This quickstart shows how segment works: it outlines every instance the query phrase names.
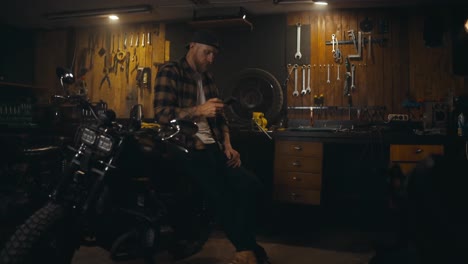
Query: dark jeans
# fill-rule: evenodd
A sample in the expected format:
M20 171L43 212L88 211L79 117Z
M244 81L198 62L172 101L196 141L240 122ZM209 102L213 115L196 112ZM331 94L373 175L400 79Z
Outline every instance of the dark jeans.
M205 150L193 150L184 169L199 184L208 203L211 209L213 209L216 217L216 221L221 225L227 237L238 251L247 250L255 250L257 247L255 234L256 210L259 195L262 191L263 186L254 174L242 167L232 168L226 166L227 159L224 153L219 150L217 144L209 144Z

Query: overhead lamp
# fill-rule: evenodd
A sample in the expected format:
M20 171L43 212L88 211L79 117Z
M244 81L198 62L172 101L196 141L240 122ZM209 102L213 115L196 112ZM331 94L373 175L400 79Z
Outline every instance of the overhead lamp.
M276 4L310 4L323 5L327 5L329 4L325 1L321 1L305 0L273 0L273 3Z
M328 3L324 1L318 1L313 4L317 5L321 5L325 6L329 4Z
M152 9L150 5L137 5L135 6L131 6L115 8L90 9L86 10L71 11L52 13L46 14L47 19L52 20L61 20L82 18L103 17L108 17L111 15L125 14L146 13L150 13Z
M273 3L276 4L313 4L316 2L312 0L273 0Z

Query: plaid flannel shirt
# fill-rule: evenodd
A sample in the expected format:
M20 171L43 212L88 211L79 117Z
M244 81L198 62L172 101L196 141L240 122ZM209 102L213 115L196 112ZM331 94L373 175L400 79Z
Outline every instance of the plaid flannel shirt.
M155 95L153 104L155 117L155 121L162 124L170 122L173 119L186 119L192 121L196 120L193 114L194 108L197 104L197 89L196 72L189 66L184 56L178 63L172 62L160 66L156 78L155 90ZM229 133L228 124L224 113L214 118L207 118L208 122L216 140L222 145L224 138L224 133ZM206 72L202 76L203 89L207 100L211 98L219 97L219 92L210 73ZM185 138L185 142L188 146L192 146L196 149L204 149L204 144L198 137L194 136L193 138Z

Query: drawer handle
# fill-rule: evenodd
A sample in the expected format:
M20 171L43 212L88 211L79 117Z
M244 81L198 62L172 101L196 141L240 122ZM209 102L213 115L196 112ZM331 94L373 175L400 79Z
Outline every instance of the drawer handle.
M301 163L298 161L296 161L292 163L292 165L297 167L301 166Z
M292 199L294 200L301 197L299 196L301 195L299 195L295 193L292 193L290 194Z
M303 149L302 148L301 146L300 146L294 146L294 149L298 151Z
M415 153L418 154L422 153L424 151L420 148L419 148L417 149L416 149Z
M295 181L301 181L301 178L296 177L295 175L292 179Z

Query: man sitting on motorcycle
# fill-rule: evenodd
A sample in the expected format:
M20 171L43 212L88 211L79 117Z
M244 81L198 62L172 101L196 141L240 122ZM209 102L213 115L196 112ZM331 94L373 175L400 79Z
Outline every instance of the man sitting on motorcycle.
M262 247L257 244L255 231L256 200L261 186L260 182L255 176L242 167L240 155L231 145L228 125L223 110L225 105L219 97L219 92L208 69L214 61L219 49L218 39L210 31L197 31L187 46L187 54L178 62L173 62L161 66L156 77L154 107L156 123L166 123L173 119L187 119L195 122L198 127L198 131L194 137L186 140L186 144L191 146L191 155L184 165L188 175L195 179L200 185L205 197L215 212L217 221L222 227L227 237L235 247L236 253L230 264L255 264L268 262L266 254Z

